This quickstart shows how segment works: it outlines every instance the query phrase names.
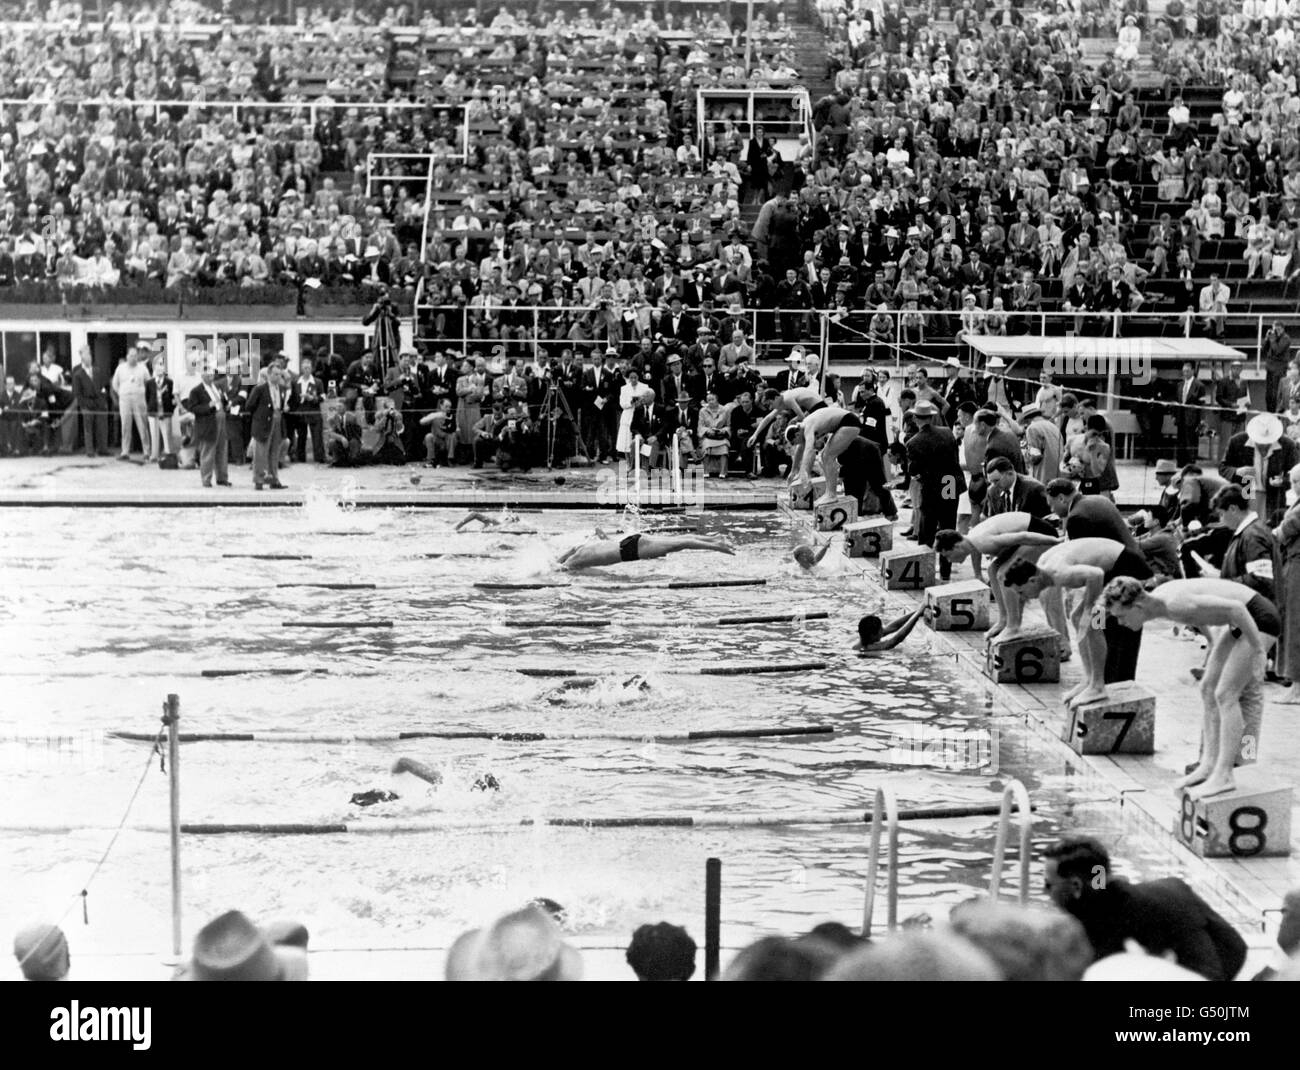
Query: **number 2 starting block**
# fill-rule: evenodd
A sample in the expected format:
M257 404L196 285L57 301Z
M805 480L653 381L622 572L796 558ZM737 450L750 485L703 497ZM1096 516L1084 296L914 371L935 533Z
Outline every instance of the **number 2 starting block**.
M1198 800L1184 790L1175 822L1175 833L1181 842L1199 856L1204 858L1290 856L1291 821L1293 789L1265 778L1256 767L1235 769L1234 778L1237 785L1232 791Z
M895 522L883 517L869 518L844 525L844 554L851 558L879 557L882 552L893 550L893 530Z
M881 554L880 575L887 590L921 590L934 584L936 569L936 555L933 549L925 547L890 550Z
M1155 754L1154 740L1156 696L1140 684L1130 681L1107 685L1108 698L1074 707L1063 739L1077 754Z
M815 529L819 532L831 532L840 530L847 524L857 520L858 501L850 497L840 496L822 504L815 504L813 509Z
M927 605L932 610L931 627L937 631L966 631L989 628L991 591L982 581L968 580L931 587L926 592Z
M1058 683L1060 679L1060 654L1057 631L1049 626L1041 626L1009 639L995 637L987 649L985 673L996 682L1025 684L1042 683Z

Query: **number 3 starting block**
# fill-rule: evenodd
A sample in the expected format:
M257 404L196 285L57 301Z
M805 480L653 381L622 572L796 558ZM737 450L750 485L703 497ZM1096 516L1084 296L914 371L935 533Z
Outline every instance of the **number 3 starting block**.
M1183 792L1174 830L1179 840L1196 854L1204 858L1290 856L1291 819L1293 790L1280 784L1268 782L1254 767L1235 769L1234 776L1237 786L1232 791L1200 800Z
M883 552L893 550L893 533L894 521L880 516L847 524L844 528L844 554L851 558L878 557Z
M1059 683L1060 669L1058 635L1051 626L1043 626L1026 632L1010 639L995 638L990 644L986 656L986 674L996 682L1025 684L1040 683Z

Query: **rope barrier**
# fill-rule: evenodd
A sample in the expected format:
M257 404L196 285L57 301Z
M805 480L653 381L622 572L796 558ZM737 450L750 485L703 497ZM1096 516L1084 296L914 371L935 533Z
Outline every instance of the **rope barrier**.
M312 560L311 555L260 553L222 553L222 559L246 559L280 561L297 561Z
M191 835L224 835L247 834L274 835L392 835L541 827L560 827L594 829L643 828L731 828L858 825L871 822L872 811L848 811L788 812L756 812L744 814L691 813L676 815L577 816L507 819L496 817L448 817L420 820L369 820L360 822L232 823L183 823L180 832ZM940 820L997 816L999 807L985 804L967 805L956 804L898 810L899 821ZM0 832L58 834L101 830L96 826L77 826L53 822L44 824L0 825ZM142 833L169 832L169 827L158 823L130 827L127 831Z
M530 590L579 587L590 590L607 590L614 591L627 589L634 586L643 589L655 589L678 590L751 586L763 586L767 584L767 579L744 579L738 580L684 581L671 581L665 584L615 585L611 584L601 585L548 582L475 582L473 588L485 590Z
M391 620L353 620L351 621L282 621L281 627L286 628L317 629L392 629L395 623Z
M727 739L833 735L836 731L833 726L810 725L683 731L610 732L606 731L538 732L485 730L412 730L382 734L346 734L302 733L273 731L189 733L179 733L180 743L230 743L317 744L389 743L418 740L481 740L513 742L589 741L642 742L688 742ZM106 733L108 738L132 742L151 742L155 737L142 733L114 730Z
M314 583L278 583L274 585L278 589L305 588L315 588L333 590L374 590L378 588L372 583L330 583L326 582Z
M831 615L827 612L818 611L802 613L723 617L701 620L652 620L638 619L634 622L637 626L652 627L693 626L718 627L751 624L784 623L799 623L809 620L825 620ZM526 619L507 620L502 623L507 627L535 629L558 628L602 628L626 623L622 620L591 618L557 618L532 620Z
M699 666L664 670L664 675L724 675L731 676L744 675L777 674L824 670L829 666L827 662L802 662L800 663L740 665L734 666ZM561 668L524 668L506 669L533 678L568 678L581 676L588 677L592 675L591 671Z

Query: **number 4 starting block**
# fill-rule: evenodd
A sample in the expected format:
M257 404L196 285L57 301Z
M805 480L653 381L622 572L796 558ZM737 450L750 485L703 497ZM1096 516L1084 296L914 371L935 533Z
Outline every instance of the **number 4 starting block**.
M1290 856L1291 819L1293 790L1281 784L1267 781L1255 767L1235 769L1234 776L1237 785L1232 791L1199 800L1186 792L1182 794L1179 813L1175 821L1175 833L1181 842L1199 856L1207 858Z
M936 554L930 547L893 549L881 555L880 574L887 590L921 590L934 584L936 569Z

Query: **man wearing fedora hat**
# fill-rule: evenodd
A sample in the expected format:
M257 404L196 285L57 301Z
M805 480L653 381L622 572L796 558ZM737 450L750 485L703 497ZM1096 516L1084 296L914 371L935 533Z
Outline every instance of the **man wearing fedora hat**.
M306 981L308 976L307 954L301 945L306 931L283 929L287 943L277 944L241 912L231 910L205 925L196 936L191 961L179 971L173 979L187 981Z
M1161 490L1157 505L1168 511L1171 524L1178 520L1179 503L1179 485L1174 478L1180 470L1173 460L1167 459L1157 460L1154 473L1156 481Z
M1231 483L1240 485L1248 499L1253 499L1255 510L1265 519L1286 508L1286 491L1289 484L1288 472L1300 461L1300 447L1284 433L1281 419L1272 413L1260 413L1249 420L1244 431L1231 438L1219 469L1220 475Z
M945 365L946 381L941 395L948 406L947 411L949 426L955 424L960 405L965 402L974 400L974 388L969 380L961 375L962 365L960 358L953 356L946 358Z

